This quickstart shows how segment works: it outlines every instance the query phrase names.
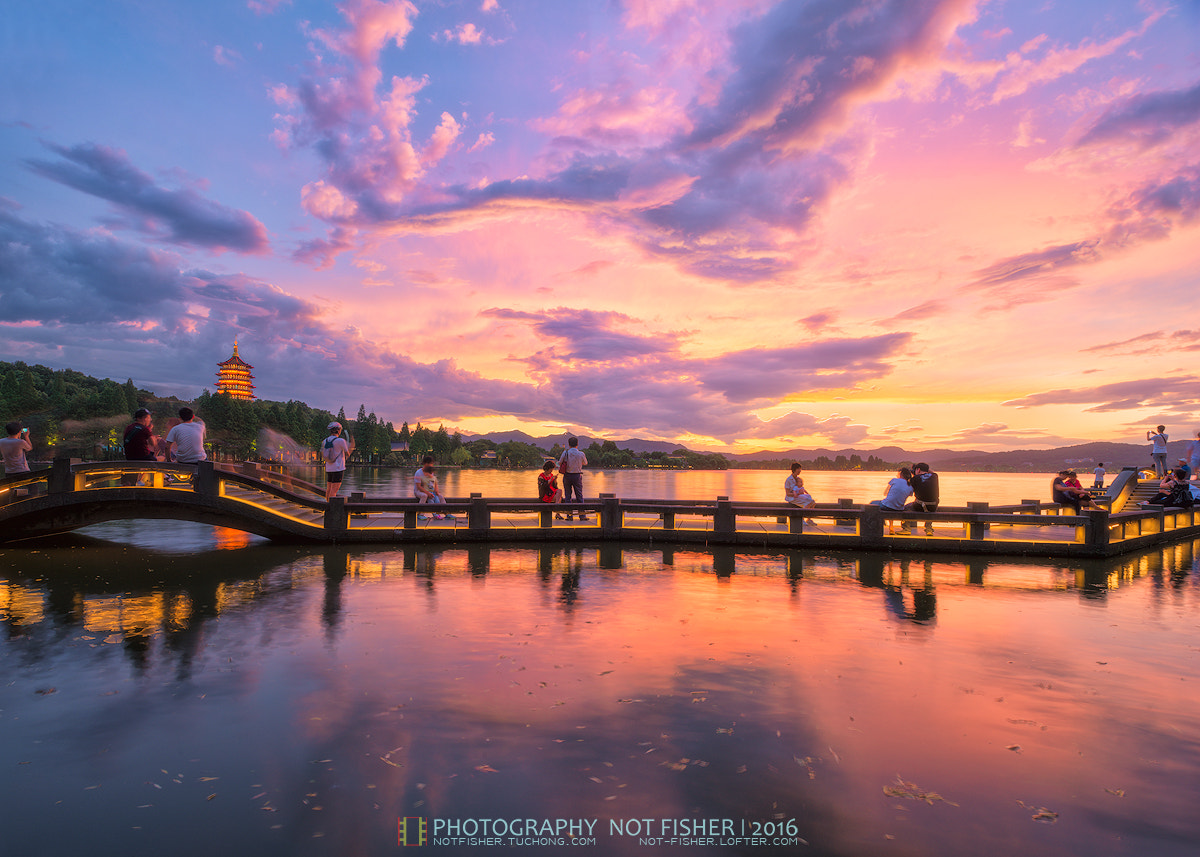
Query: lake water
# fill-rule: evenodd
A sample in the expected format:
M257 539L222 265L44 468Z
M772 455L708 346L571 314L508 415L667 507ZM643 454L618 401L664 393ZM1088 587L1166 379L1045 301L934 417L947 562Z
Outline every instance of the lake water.
M540 854L1038 855L1195 855L1200 839L1194 796L1200 791L1200 545L1190 543L1110 562L1064 562L602 545L391 548L279 546L230 531L157 521L108 524L76 535L0 548L0 781L5 793L4 853L16 855L377 855L397 853L400 818L408 841L441 854L494 854L516 846ZM715 473L699 490L734 496L782 482ZM830 482L834 494L870 500L857 482ZM1020 484L1011 496L962 496L1002 503L1040 495ZM587 474L589 496L599 490L600 474ZM965 474L946 474L944 494ZM516 493L497 482L494 496Z
M735 501L783 501L783 484L790 472L775 470L681 471L677 470L587 470L584 475L585 496L592 498L604 493L627 499L708 500L724 495ZM995 505L1016 503L1023 499L1050 499L1051 474L944 473L939 475L943 504L962 505L969 501L988 501ZM536 471L522 470L445 468L437 471L444 495L464 498L474 491L486 497L536 496ZM859 503L880 499L893 472L857 472L809 471L802 474L806 486L818 502L835 502L840 498L849 498ZM411 496L412 469L358 468L347 471L345 495L350 490L362 490L369 496ZM323 484L323 478L316 468L294 470L302 478Z

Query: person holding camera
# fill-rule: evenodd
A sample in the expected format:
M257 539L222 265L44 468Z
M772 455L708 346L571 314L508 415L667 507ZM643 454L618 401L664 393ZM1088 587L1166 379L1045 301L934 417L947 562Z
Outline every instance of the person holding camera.
M26 452L31 452L33 447L29 439L29 428L23 428L20 423L14 421L6 424L7 437L0 440L0 453L3 459L5 475L29 472L30 468L26 459Z
M1164 425L1158 425L1156 432L1147 431L1147 440L1152 442L1151 456L1157 475L1161 480L1169 474L1166 462L1168 438Z

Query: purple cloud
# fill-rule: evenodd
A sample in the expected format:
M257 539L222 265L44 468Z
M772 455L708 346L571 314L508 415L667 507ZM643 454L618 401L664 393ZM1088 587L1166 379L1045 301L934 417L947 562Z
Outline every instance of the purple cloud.
M202 247L218 252L230 250L246 253L264 253L270 248L265 226L249 213L226 207L205 198L192 189L169 190L160 186L149 176L135 168L123 151L94 144L84 144L68 148L46 143L46 147L62 157L63 161L29 160L26 165L37 174L112 203L125 218L128 225L148 235L176 244Z
M1162 91L1138 94L1110 108L1080 137L1077 146L1083 147L1116 141L1135 141L1144 146L1151 146L1165 141L1179 130L1200 122L1200 83L1187 89L1170 91Z
M1112 383L1089 388L1052 390L1002 402L1004 406L1026 408L1047 405L1070 404L1093 404L1086 412L1100 412L1147 408L1176 407L1195 408L1200 405L1200 378L1193 376L1180 376L1171 378L1155 378Z
M417 106L414 95L427 81L393 78L391 93L373 91L383 79L377 66L383 42L373 42L374 51L351 53L344 48L361 28L354 15L344 10L348 30L322 36L325 45L341 52L344 65L318 63L297 89L304 116L283 116L284 134L293 144L313 145L327 168L308 210L337 228L366 230L402 223L440 224L472 218L481 210L515 202L564 205L624 227L631 240L682 269L709 278L746 283L775 280L797 267L790 244L806 232L817 211L848 178L860 145L838 137L848 125L851 109L911 67L934 64L958 26L973 16L970 0L894 0L850 4L828 0L811 3L780 3L763 15L746 19L729 33L730 56L709 55L696 77L709 76L704 91L717 97L698 98L675 120L678 128L642 141L626 132L611 136L586 124L591 113L577 110L581 101L607 105L621 131L631 122L627 95L628 81L623 72L595 86L592 100L576 90L569 95L559 120L534 124L554 131L543 175L438 184L433 174L439 160L421 157L410 130ZM337 240L302 247L301 258L328 260L347 244ZM583 124L575 135L563 128L572 119ZM715 88L727 65L736 70Z
M0 302L5 308L0 356L57 366L85 365L102 377L132 377L142 387L188 396L212 385L216 361L226 356L235 338L254 367L262 397L280 400L299 399L334 410L367 401L387 419L449 419L498 414L670 438L690 432L731 440L779 430L823 435L836 442L852 443L866 432L847 418L793 415L765 424L751 412L803 391L833 389L885 376L909 339L909 334L818 342L786 349L752 349L701 360L684 355L682 333L652 329L625 314L565 308L536 312L494 307L481 315L493 323L524 326L536 347L513 358L527 365L533 382L500 381L459 367L449 359L423 364L324 319L324 308L251 276L186 268L179 256L96 235L23 220L12 203L0 203Z

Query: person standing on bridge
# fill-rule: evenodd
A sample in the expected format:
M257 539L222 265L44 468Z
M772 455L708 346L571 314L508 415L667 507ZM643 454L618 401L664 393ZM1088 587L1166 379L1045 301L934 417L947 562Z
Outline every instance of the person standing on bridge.
M1147 440L1152 442L1151 457L1158 477L1162 479L1169 474L1166 462L1168 438L1164 425L1158 425L1155 433L1147 431Z
M572 492L576 503L584 503L583 492L582 471L588 462L586 456L578 447L578 437L570 437L568 441L568 447L561 456L558 462L558 468L563 480L563 502L572 502ZM579 510L579 521L588 521L585 511ZM572 520L574 512L567 512L567 520Z
M322 443L322 456L325 462L326 480L326 500L330 500L338 494L346 468L348 458L355 448L353 438L349 442L341 436L343 428L339 422L333 421L328 424L327 428L331 433Z
M5 429L7 437L0 439L0 453L3 459L5 475L30 472L25 453L32 451L28 428L23 428L19 422L7 422Z
M172 428L166 436L170 459L182 463L197 463L207 459L204 447L206 430L203 421L199 419L191 408L183 407L178 412L181 423Z

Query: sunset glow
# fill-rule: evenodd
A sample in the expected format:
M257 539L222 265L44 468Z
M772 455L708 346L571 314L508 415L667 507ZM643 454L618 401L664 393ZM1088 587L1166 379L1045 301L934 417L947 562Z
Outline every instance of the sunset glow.
M538 436L567 429L602 437L659 439L736 452L801 447L1044 448L1096 440L1142 442L1146 426L1165 422L1179 439L1200 429L1199 329L1200 243L1200 6L1184 1L1006 3L984 0L623 0L605 4L525 0L451 2L268 0L99 4L50 0L7 10L0 74L0 357L134 382L159 394L198 395L237 340L260 397L355 413L362 402L386 421L439 424L468 433L517 428Z

